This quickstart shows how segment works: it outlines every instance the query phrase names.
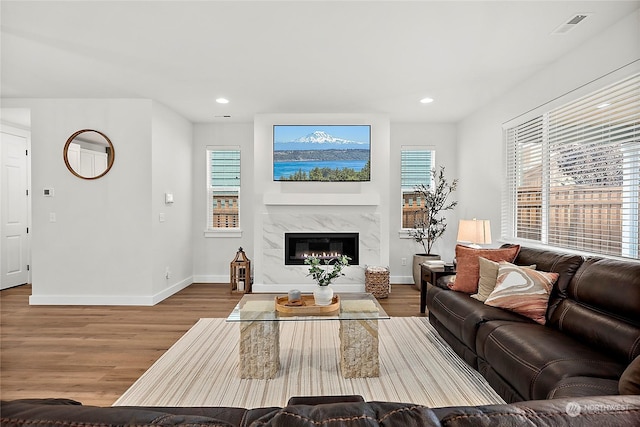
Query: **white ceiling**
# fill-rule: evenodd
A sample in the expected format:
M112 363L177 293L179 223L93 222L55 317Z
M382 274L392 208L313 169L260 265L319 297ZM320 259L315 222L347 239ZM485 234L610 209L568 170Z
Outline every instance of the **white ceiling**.
M84 98L147 98L159 101L193 122L250 122L256 113L383 113L396 122L457 122L639 8L640 1L296 1L175 1L105 2L89 1L1 1L1 88L3 97ZM577 13L590 13L589 17L566 35L549 35ZM432 104L420 104L419 99L429 96L436 99ZM221 96L231 101L223 106L214 101Z

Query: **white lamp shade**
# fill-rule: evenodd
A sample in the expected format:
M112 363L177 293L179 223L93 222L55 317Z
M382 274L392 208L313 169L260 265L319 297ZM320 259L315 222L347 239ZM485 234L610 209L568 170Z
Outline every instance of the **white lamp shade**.
M461 242L468 242L474 244L491 244L491 239L490 220L479 220L473 219L471 220L460 220L459 223L457 240Z

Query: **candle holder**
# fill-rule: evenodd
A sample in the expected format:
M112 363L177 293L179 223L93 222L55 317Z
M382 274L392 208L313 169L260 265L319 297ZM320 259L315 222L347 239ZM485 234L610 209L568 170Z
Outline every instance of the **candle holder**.
M303 305L301 293L298 289L293 289L288 292L286 305L289 306L298 306Z

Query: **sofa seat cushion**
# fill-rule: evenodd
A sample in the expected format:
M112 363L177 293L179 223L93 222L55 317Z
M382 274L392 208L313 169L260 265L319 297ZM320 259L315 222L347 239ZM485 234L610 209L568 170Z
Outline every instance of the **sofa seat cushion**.
M476 337L478 327L481 323L491 320L507 320L517 322L533 322L529 319L509 311L489 306L473 298L468 294L450 290L446 290L428 285L427 292L427 306L429 315L437 318L440 324L455 336L471 350L475 353Z
M480 325L477 336L476 348L478 357L488 363L501 376L509 381L514 389L525 399L545 399L549 393L563 379L569 377L591 377L617 380L626 366L618 361L554 329L533 323L496 321L490 321Z

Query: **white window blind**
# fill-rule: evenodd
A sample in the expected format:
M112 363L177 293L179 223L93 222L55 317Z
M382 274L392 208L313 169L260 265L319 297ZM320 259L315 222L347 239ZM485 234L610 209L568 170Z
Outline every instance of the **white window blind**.
M240 170L240 150L227 148L216 148L207 150L208 191L207 195L208 199L207 204L207 229L220 229L239 228Z
M423 184L430 189L434 180L431 172L434 167L435 159L435 151L425 148L407 148L403 147L401 150L401 182L402 204L402 228L413 228L416 220L420 210L424 205L424 200L421 199L420 194L415 191L415 187L420 184Z
M638 259L640 195L640 75L636 75L561 107L556 108L517 126L505 130L507 186L503 203L502 238L530 240L556 247L567 248L593 253L626 257Z

